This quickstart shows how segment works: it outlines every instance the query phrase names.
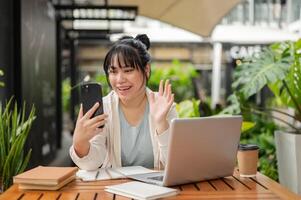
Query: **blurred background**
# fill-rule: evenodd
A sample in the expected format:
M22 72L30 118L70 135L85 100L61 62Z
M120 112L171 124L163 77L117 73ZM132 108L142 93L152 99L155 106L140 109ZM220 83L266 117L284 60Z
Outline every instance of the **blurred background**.
M235 71L240 64L251 59L261 58L272 45L275 52L283 51L283 41L297 42L301 34L301 0L229 0L225 1L211 0L164 1L72 0L13 0L0 2L0 99L3 104L13 96L19 107L26 101L25 107L28 112L34 104L36 117L33 123L24 150L32 149L28 168L40 165L70 166L72 163L67 152L72 142L72 135L77 115L79 102L78 84L84 81L98 81L104 86L104 95L110 91L102 67L104 57L112 43L122 36L127 35L135 36L145 32L151 40L152 74L148 84L150 88L156 90L160 79L171 79L178 111L181 117L209 116L221 113L243 114L245 121L251 122L251 128L242 133L241 141L247 143L252 142L261 145L259 170L273 179L278 180L276 153L273 133L278 127L277 122L268 116L242 109L244 105L253 105L261 108L265 108L285 105L274 94L266 82L254 87L253 93L247 94L233 110L233 94L241 88L233 86L234 81L241 85L237 77L248 80L248 72L235 75ZM267 65L276 60L265 60ZM276 44L282 44L282 48L276 49ZM232 94L232 102L227 100ZM295 111L288 109L293 116Z

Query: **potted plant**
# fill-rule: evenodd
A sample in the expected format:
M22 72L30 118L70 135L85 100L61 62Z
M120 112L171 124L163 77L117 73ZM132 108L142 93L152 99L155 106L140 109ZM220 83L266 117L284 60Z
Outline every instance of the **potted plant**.
M12 177L24 171L27 165L30 158L31 153L31 149L25 154L24 150L24 146L32 124L35 118L35 111L34 107L32 108L28 118L26 118L25 103L22 109L18 110L17 102L13 104L13 98L12 98L4 105L0 102L0 162L0 193L6 190L12 183ZM0 87L4 86L4 82L0 82ZM0 75L3 76L3 71L0 70Z
M279 182L297 193L301 194L301 127L300 129L301 101L301 40L294 42L286 42L276 43L271 45L258 54L253 56L247 60L245 60L238 65L234 73L234 81L232 85L235 92L227 99L232 103L223 112L239 113L247 110L258 114L274 118L286 126L280 129L274 133L276 146L276 153L278 161ZM272 107L261 108L245 102L253 96L261 91L266 85L285 109L285 110L276 109ZM284 118L274 114L275 113L285 116Z
M0 154L0 175L2 182L2 192L6 190L12 183L12 177L24 171L29 161L31 153L31 149L25 154L24 150L24 146L33 122L35 118L35 110L33 106L30 113L26 120L25 103L23 106L22 111L18 110L17 103L13 104L13 100L11 99L5 104L4 108L0 103L0 147L1 145Z

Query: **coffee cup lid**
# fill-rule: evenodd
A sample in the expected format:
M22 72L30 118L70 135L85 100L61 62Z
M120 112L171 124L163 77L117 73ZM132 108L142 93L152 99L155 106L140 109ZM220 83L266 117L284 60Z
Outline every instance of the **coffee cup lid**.
M239 145L238 149L242 151L251 150L258 150L259 149L258 145L254 144L239 144Z

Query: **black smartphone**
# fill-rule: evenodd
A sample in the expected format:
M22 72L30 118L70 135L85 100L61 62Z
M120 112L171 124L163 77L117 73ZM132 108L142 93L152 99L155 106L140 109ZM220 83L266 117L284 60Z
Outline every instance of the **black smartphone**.
M94 106L97 101L99 103L99 107L98 108L93 114L91 118L103 114L103 110L102 93L102 88L101 84L97 83L92 83L91 82L87 83L81 84L80 89L80 102L82 103L83 107L83 114L84 114ZM103 126L99 127L102 128Z

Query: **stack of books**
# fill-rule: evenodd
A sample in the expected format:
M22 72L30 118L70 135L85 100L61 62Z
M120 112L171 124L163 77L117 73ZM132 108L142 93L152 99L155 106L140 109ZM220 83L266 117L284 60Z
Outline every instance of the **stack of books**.
M39 166L37 167L22 173L13 177L13 182L18 184L20 189L42 190L57 190L59 189L70 182L75 179L78 168L76 167L53 167Z

